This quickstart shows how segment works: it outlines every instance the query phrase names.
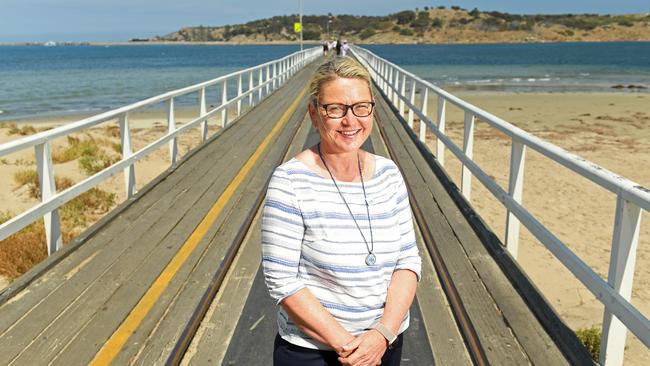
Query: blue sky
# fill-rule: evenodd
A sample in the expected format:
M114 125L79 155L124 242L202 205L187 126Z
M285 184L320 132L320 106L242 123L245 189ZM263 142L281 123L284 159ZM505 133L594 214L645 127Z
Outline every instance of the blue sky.
M184 26L236 24L277 15L297 14L299 10L299 0L233 0L229 1L205 0L0 0L0 42L16 42L53 40L58 41L125 41L131 38L143 38L170 33ZM457 0L452 1L386 0L303 0L304 14L328 14L383 15L403 10L443 5L448 6L457 5L467 9L494 10L505 12L525 14L589 13L612 14L642 13L650 12L650 0L539 0L533 1L511 0L473 1Z

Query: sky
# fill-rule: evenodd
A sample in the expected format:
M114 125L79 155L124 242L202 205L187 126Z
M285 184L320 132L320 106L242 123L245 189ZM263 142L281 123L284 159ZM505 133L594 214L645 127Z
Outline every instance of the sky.
M204 0L0 0L0 42L89 41L126 41L132 38L146 38L170 33L186 26L220 26L228 24L237 24L278 15L299 14L300 0L234 0L228 1ZM303 14L315 15L336 14L371 15L385 15L400 11L418 8L456 5L466 9L478 8L483 11L497 11L522 14L594 13L603 14L650 13L650 0L535 0L531 1L507 0L474 1L468 0L438 1L404 0L302 0Z

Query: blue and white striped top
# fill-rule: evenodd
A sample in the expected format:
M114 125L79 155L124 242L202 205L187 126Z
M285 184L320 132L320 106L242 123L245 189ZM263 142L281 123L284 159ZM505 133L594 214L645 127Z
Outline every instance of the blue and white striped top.
M278 303L303 288L308 288L341 325L354 336L362 333L382 316L390 280L393 272L399 269L409 269L420 277L421 261L415 239L411 211L405 183L394 161L375 155L375 172L373 177L365 183L374 240L374 252L378 260L374 266L366 266L367 247L330 177L322 177L295 158L276 168L270 181L262 218L262 261L265 280L271 295ZM370 246L370 233L361 182L337 182ZM290 343L309 348L330 349L324 345L303 334L289 318L283 308L279 305L278 316L279 335ZM410 325L408 312L398 332L402 332Z

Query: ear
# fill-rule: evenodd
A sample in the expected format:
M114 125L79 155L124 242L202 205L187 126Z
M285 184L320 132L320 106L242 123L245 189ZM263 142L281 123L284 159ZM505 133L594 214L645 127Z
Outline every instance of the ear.
M312 124L312 126L316 129L318 129L318 125L317 122L319 117L318 115L318 111L316 107L312 101L308 105L308 110Z

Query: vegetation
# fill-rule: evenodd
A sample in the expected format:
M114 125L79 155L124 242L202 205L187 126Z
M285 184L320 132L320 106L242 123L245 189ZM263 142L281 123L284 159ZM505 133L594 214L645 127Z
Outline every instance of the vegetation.
M600 346L601 332L599 328L593 326L590 328L583 328L576 331L576 334L578 338L590 353L592 357L595 361L599 361Z
M322 15L303 15L303 39L310 40L345 38L353 42L358 41L381 42L385 40L413 41L413 37L431 36L441 31L465 33L469 31L486 33L523 32L538 40L576 40L574 35L601 29L607 29L607 34L611 34L612 29L624 30L634 27L642 27L646 35L641 37L650 37L650 17L646 15L619 15L615 16L592 14L525 15L504 13L496 11L482 11L477 8L468 11L458 6L447 7L440 6L411 10L406 10L384 16ZM293 30L293 24L299 19L296 14L257 20L242 24L213 27L204 26L188 27L162 37L156 37L151 40L180 41L212 41L235 42L294 41L299 37ZM555 28L551 33L542 33L547 28ZM468 35L467 41L479 41Z
M43 221L39 219L18 232L5 239L0 241L0 275L13 279L24 273L47 257L46 239ZM69 243L71 239L88 226L89 220L93 220L109 211L115 204L115 194L104 191L98 188L93 188L63 205L59 210L61 219L63 240L64 244ZM57 185L62 184L56 189L63 189L72 185L72 181L67 176L57 180ZM0 224L6 222L14 216L11 212L0 212Z
M98 141L88 135L85 139L72 136L67 136L68 145L64 148L56 150L52 153L52 159L54 163L63 163L77 159L80 167L86 174L91 175L96 173L104 169L120 159L118 157L111 154L102 149L99 143L106 145L112 150L121 154L121 145L113 143L107 140Z

